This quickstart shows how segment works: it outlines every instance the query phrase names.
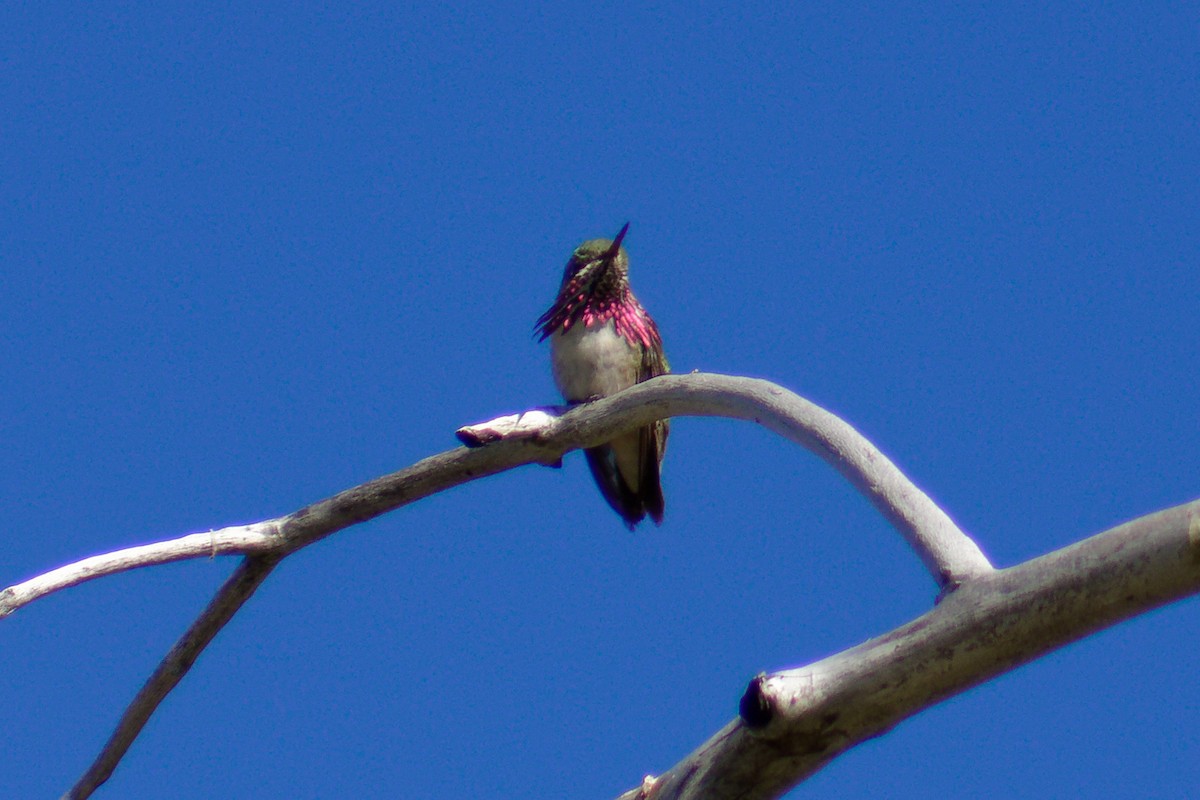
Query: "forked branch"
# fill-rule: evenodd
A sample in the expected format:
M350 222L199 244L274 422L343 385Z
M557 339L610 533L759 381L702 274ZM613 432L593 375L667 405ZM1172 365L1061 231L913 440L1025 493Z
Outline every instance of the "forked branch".
M531 463L555 463L566 451L592 446L657 419L680 416L721 416L757 422L819 455L849 479L907 539L944 593L969 581L995 572L976 544L876 448L844 421L773 383L755 379L697 373L662 376L605 399L558 414L558 410L536 410L459 430L459 437L473 446L434 455L398 472L370 481L278 519L186 536L84 559L0 591L0 618L41 597L101 576L178 560L232 554L248 556L201 615L168 654L125 713L110 741L67 797L82 799L88 797L111 773L153 711L190 668L196 658L282 558L333 533L462 483Z

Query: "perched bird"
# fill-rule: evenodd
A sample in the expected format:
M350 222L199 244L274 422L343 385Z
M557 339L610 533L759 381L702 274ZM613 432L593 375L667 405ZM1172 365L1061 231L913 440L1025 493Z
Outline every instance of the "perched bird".
M575 249L566 266L556 301L534 324L541 341L550 338L554 379L565 400L572 404L593 401L669 371L658 328L631 291L628 278L628 257L621 244L629 226L627 222L614 239L588 239ZM662 420L585 451L589 467L606 501L617 511L631 530L648 514L659 525L665 508L659 473L669 429L668 420Z

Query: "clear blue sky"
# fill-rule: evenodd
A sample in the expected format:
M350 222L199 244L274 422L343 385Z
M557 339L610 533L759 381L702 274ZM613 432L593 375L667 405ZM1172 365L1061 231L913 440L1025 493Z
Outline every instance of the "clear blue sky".
M1200 274L1200 46L1195 8L1183 3L832 4L763 12L710 3L507 5L133 4L10 5L0 15L0 436L0 585L93 553L280 514L454 445L457 426L556 400L545 348L530 335L578 241L613 234L627 219L634 288L659 323L673 367L765 376L839 412L891 455L1005 566L1135 517L1200 496ZM935 587L895 532L821 461L744 422L676 420L665 467L666 524L629 533L603 503L577 454L559 471L530 467L475 483L326 540L284 564L166 702L100 797L610 797L674 763L735 715L739 695L754 673L806 663L884 632L930 608ZM1200 782L1200 605L1187 601L1078 644L930 711L849 754L793 794L796 798L1188 797ZM0 624L0 795L55 797L86 767L134 692L236 563L219 558L111 577L39 602Z

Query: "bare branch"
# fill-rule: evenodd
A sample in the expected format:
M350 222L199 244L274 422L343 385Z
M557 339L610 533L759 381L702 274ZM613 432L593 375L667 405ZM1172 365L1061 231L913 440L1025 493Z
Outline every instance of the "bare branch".
M766 380L711 374L663 375L606 399L575 408L555 421L541 408L535 422L528 415L513 415L459 429L459 438L469 442L540 437L543 442L560 441L564 428L576 431L575 435L602 442L611 434L666 416L719 416L756 422L818 455L844 475L899 530L943 589L950 589L971 578L991 573L993 568L978 546L880 451L844 420L789 391ZM593 426L600 427L604 435L593 436ZM538 423L544 421L546 428L539 430Z
M281 518L133 547L77 561L0 591L0 618L45 595L105 575L174 561L218 555L287 554L349 526L370 519L456 485L527 464L557 462L565 452L603 442L620 433L666 416L723 416L757 422L816 453L843 473L903 534L944 589L992 569L974 542L877 449L841 419L767 380L695 373L663 376L597 402L576 407L558 417L554 408L541 408L460 429L458 436L474 445L490 443L488 447L460 448L426 458L410 467L353 488Z
M268 576L280 559L275 556L246 558L218 591L211 602L170 651L125 711L114 732L92 765L72 788L64 796L64 800L83 800L110 777L113 771L160 703L188 672L198 656Z
M404 470L370 481L278 519L131 548L86 559L0 591L0 618L46 594L104 575L182 559L236 553L250 556L164 660L130 706L101 755L68 797L85 797L108 777L162 699L178 682L199 654L281 558L326 536L453 486L529 463L555 464L569 450L592 446L658 419L674 416L721 416L754 421L809 449L838 469L901 531L945 592L970 579L994 573L980 549L875 447L841 419L775 384L762 380L716 375L665 375L604 399L576 407L557 417L543 408L459 431L460 438L483 447L459 448L426 458Z
M622 795L619 799L690 800L766 800L779 797L852 746L880 735L921 710L1089 634L1169 602L1200 592L1200 500L1140 518L1049 554L969 582L923 616L887 634L810 665L754 679L742 700L741 715L667 773Z
M25 605L54 592L97 578L137 568L200 557L213 557L217 555L267 553L279 546L274 532L277 524L269 521L252 525L231 527L204 533L197 533L157 543L132 547L83 559L7 588L0 593L0 620Z

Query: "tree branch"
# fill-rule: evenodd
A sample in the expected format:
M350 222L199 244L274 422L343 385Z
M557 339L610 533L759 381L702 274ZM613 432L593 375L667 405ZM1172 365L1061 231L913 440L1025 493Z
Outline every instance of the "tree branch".
M600 401L575 408L552 423L541 408L532 423L528 412L462 428L457 435L466 442L483 444L538 436L548 442L574 431L572 438L586 436L596 442L608 440L613 432L631 429L659 418L686 416L718 416L755 422L812 452L842 473L902 534L944 591L965 581L994 571L992 566L976 544L945 513L868 440L836 415L769 381L726 375L696 373L662 376ZM592 437L593 425L604 427L604 435ZM611 416L624 421L619 427L609 425ZM596 417L579 413L585 410L595 411ZM638 420L634 425L623 424L630 419Z
M68 797L84 799L108 777L160 702L189 669L194 660L282 558L326 536L456 485L526 464L558 462L566 451L597 445L657 419L675 416L721 416L754 421L817 454L847 477L908 540L944 592L970 579L994 573L980 549L876 448L843 420L773 383L755 379L697 373L662 376L605 399L576 407L560 415L540 409L460 430L458 436L476 447L451 450L425 459L403 470L368 482L280 518L126 549L82 560L0 591L0 617L50 593L105 575L183 559L235 553L248 556L197 621L169 653L128 708L108 744Z
M88 558L69 564L0 591L0 619L41 597L101 577L143 567L200 557L235 554L269 553L278 546L275 536L276 522L269 521L252 525L231 527L204 533L197 533L157 543L132 547Z
M280 560L276 555L246 558L218 591L207 607L172 648L125 711L114 732L94 762L74 786L63 796L64 800L83 800L110 777L114 769L164 698L178 684L191 668L197 657L263 582Z
M558 417L558 409L539 409L460 429L459 436L477 447L443 452L280 518L204 532L90 557L0 590L0 619L43 596L99 577L163 563L217 555L285 555L344 528L469 481L532 463L556 463L565 452L605 442L615 435L667 416L723 416L756 422L809 449L837 468L900 530L944 589L992 569L976 545L875 447L840 418L766 380L696 373L662 376L611 397L574 408Z
M882 734L919 711L1080 638L1167 603L1200 592L1200 504L1200 500L1148 515L1054 552L967 583L926 614L882 636L808 666L754 678L741 701L740 716L668 772L620 796L619 800L650 798L657 800L766 800L779 797L851 747Z

